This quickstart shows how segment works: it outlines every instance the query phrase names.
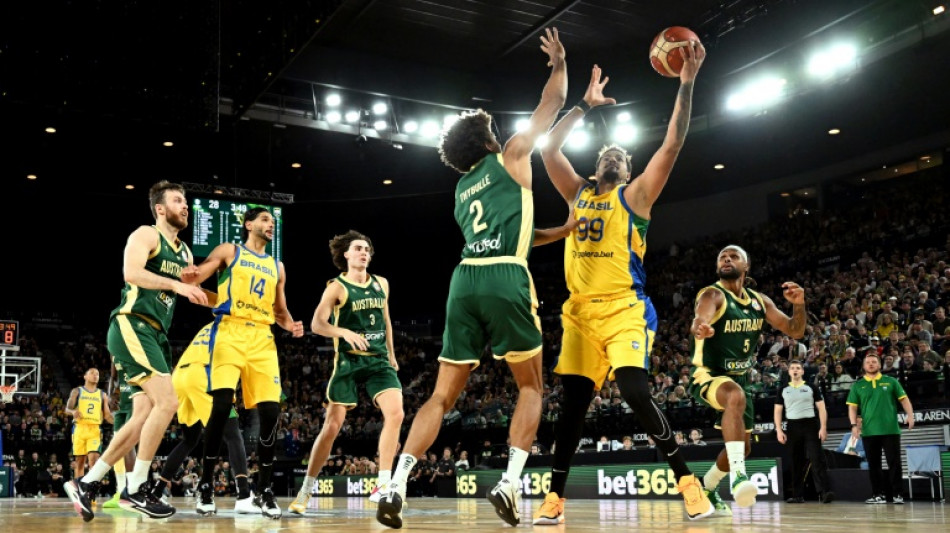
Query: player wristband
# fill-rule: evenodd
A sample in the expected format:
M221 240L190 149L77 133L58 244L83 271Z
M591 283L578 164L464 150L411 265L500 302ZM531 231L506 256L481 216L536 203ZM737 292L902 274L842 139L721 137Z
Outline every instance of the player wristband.
M585 114L591 110L591 106L587 104L585 100L583 98L578 101L578 103L574 106L582 110Z
M851 424L851 426L852 428L857 427L858 427L858 424L855 423Z

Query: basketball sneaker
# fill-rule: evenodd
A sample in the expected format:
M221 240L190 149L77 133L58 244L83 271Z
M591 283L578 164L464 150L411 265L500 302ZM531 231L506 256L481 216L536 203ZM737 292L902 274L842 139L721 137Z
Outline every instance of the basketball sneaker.
M102 507L105 509L112 509L119 508L120 494L119 492L115 492L111 498L103 503Z
M196 506L196 510L198 514L203 516L214 515L216 514L216 505L215 505L213 489L210 484L204 483L199 488Z
M378 522L388 527L396 529L401 528L403 523L402 518L403 498L399 492L396 484L390 484L385 492L382 492L377 508L376 518Z
M705 490L706 495L715 508L714 516L722 516L731 517L733 514L730 506L724 502L719 494L718 489L713 490Z
M489 501L494 507L497 515L508 524L512 526L517 526L520 522L520 487L510 481L506 478L503 478L488 492L487 497Z
M261 494L256 497L254 501L261 513L265 516L276 520L277 519L281 518L282 512L276 502L275 497L271 488L265 488Z
M293 502L289 505L288 509L291 513L299 515L304 515L308 507L308 503L311 496L308 491L300 491Z
M236 514L253 514L257 515L261 514L261 509L255 505L253 493L251 492L247 497L243 498L238 497L235 501L234 510Z
M750 507L756 503L757 492L757 488L743 472L735 475L731 485L731 490L735 503L741 507Z
M902 505L904 504L904 500L902 496L900 495L896 495L894 496L893 497L893 503L896 504Z
M677 485L677 489L682 495L684 499L687 515L690 520L697 520L711 515L715 512L715 508L706 494L700 482L696 479L695 475L691 474L681 478Z
M885 504L886 500L884 496L882 495L876 495L871 497L866 500L865 501L866 504Z
M381 496L384 491L388 490L388 483L381 485L376 485L371 492L368 500L372 503L379 503Z
M137 512L152 518L166 518L171 516L177 511L174 507L153 496L148 487L144 483L137 492L129 495L128 488L124 489L120 497L120 505L123 509Z
M546 495L542 504L533 517L532 525L557 525L565 523L564 508L565 502L565 498L560 498L558 494L554 492L550 492Z
M92 500L93 496L98 493L100 482L85 483L80 480L72 480L64 484L64 489L76 510L82 517L84 521L89 522L94 518L94 514Z

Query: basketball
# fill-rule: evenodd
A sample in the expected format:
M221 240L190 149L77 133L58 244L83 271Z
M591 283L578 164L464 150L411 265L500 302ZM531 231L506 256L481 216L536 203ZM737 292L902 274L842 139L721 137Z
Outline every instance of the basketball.
M652 41L649 56L652 67L660 74L666 77L678 77L683 64L683 58L676 49L688 45L689 41L700 41L698 36L688 28L680 26L674 26L662 30Z

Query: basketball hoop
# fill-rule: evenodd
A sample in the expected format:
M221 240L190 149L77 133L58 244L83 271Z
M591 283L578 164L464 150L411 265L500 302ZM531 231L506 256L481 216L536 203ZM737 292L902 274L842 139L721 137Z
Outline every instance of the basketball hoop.
M17 390L17 384L13 384L11 385L0 385L0 402L5 403L9 403L13 402L13 397Z

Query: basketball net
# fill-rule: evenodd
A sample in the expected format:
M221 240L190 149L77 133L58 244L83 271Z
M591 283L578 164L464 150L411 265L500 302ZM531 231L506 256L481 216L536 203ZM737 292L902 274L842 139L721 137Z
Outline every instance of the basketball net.
M9 403L13 402L13 397L17 390L17 384L13 384L11 385L0 385L0 402L5 403Z

